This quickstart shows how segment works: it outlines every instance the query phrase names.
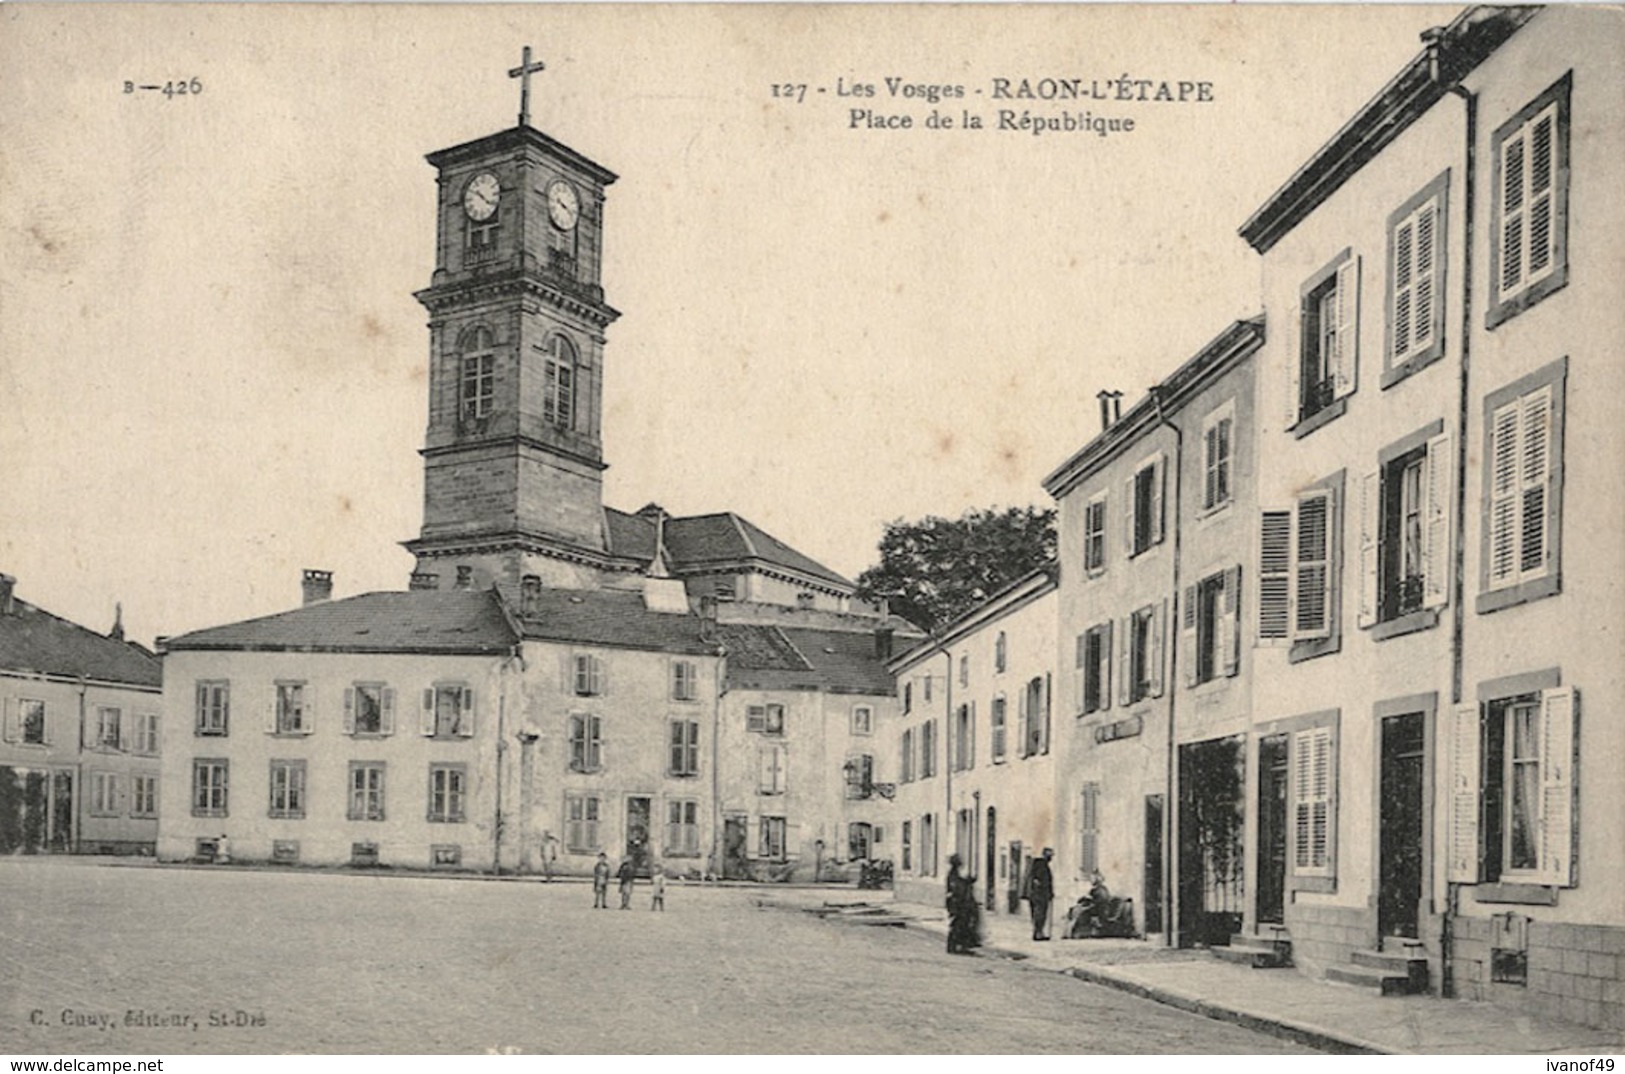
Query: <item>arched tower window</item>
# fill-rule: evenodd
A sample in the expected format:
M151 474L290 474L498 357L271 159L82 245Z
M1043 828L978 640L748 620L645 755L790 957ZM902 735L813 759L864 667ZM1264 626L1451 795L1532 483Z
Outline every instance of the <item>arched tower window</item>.
M545 343L546 365L544 388L544 420L547 424L566 430L573 429L576 410L577 354L575 347L564 335L555 333Z
M494 339L490 328L477 326L465 334L459 384L459 416L462 421L482 420L490 414L494 400Z

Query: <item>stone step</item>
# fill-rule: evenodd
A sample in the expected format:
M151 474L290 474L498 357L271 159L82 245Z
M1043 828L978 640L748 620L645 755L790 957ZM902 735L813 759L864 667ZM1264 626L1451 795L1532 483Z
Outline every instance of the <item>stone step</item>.
M1271 952L1284 956L1290 956L1291 950L1290 936L1283 930L1275 930L1269 933L1240 933L1232 934L1229 940L1230 946Z
M1233 944L1227 947L1214 947L1210 949L1211 953L1221 960L1258 969L1284 968L1291 964L1288 957L1276 951L1252 946L1237 946Z
M1386 974L1405 975L1409 980L1412 993L1426 992L1428 986L1429 972L1427 960L1419 948L1403 948L1399 951L1377 950L1358 950L1352 953L1352 961L1357 966L1382 972Z
M1326 970L1326 979L1333 981L1363 987L1387 996L1413 994L1413 982L1410 974L1402 972L1396 973L1385 970L1351 964L1329 966Z

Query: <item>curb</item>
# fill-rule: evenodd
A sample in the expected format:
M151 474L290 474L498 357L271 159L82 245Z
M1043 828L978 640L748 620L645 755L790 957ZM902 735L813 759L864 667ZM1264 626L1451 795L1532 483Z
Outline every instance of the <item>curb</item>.
M1251 1030L1334 1054L1360 1054L1373 1055L1406 1054L1378 1044L1316 1026L1280 1017L1255 1014L1176 990L1152 985L1095 968L1074 966L1063 972L1083 981L1108 987L1208 1018L1237 1025Z
M1245 1011L1174 989L1147 984L1131 977L1101 968L1075 965L1053 971L1086 982L1110 988L1220 1022L1224 1022L1333 1054L1370 1055L1408 1054L1367 1040L1278 1016L1268 1016ZM1015 961L1033 962L1028 953L985 942L980 951L986 954ZM911 918L905 927L929 933L945 934L947 930L938 923Z

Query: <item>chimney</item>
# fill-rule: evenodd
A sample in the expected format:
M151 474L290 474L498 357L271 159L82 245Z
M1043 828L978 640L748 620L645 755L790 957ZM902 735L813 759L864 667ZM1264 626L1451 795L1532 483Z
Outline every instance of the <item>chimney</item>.
M875 653L876 659L882 662L888 661L892 658L894 649L894 629L890 627L880 627L875 630Z
M533 618L540 615L541 609L542 580L537 575L524 575L521 580L521 615L526 618Z
M302 582L303 604L306 606L331 600L333 572L322 570L307 569L303 571Z
M1111 399L1112 423L1115 424L1121 420L1121 401L1123 392L1115 390L1110 393Z
M471 590L473 586L473 568L468 565L459 565L456 569L456 575L454 587L458 590Z
M0 615L11 615L14 611L14 597L15 577L5 574L0 574Z
M439 589L439 573L414 571L410 574L409 585L409 591L434 591Z
M718 599L713 595L703 595L699 602L701 640L709 643L715 640L718 614Z
M124 641L125 635L122 619L122 604L116 601L115 608L115 621L108 634L109 638L116 641Z
M1111 426L1110 398L1111 394L1108 390L1101 390L1097 395L1100 411L1101 428L1103 432Z

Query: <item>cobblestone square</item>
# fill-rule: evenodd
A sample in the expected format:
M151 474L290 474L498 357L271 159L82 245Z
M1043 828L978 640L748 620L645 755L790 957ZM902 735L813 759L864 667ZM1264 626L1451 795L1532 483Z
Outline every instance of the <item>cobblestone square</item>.
M412 1052L806 1053L1013 1052L1246 1053L1302 1051L1288 1043L1003 959L948 957L929 934L822 921L810 915L756 905L771 889L671 887L664 914L650 912L648 889L639 887L631 912L593 910L587 885L343 874L98 866L80 860L0 860L0 1053L245 1053Z

